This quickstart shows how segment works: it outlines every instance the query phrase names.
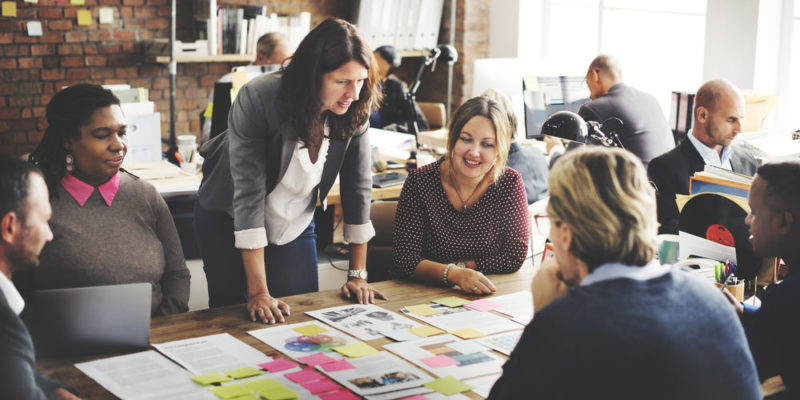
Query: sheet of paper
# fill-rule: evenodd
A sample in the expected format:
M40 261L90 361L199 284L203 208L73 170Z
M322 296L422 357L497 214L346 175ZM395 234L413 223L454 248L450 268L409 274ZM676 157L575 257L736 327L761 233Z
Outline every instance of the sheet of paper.
M99 23L102 24L113 24L114 22L114 15L113 8L107 7L100 7L99 10Z
M92 18L91 11L89 10L77 10L76 16L77 18L77 22L78 26L88 26L92 25Z
M372 304L366 305L354 304L305 312L310 316L335 327L362 340L371 340L385 337L381 332L402 329L411 328L422 325L410 319Z
M488 396L495 382L500 378L501 374L497 374L493 375L489 375L481 377L468 379L464 380L464 382L475 387L471 390L477 394L484 398L490 397Z
M521 328L521 324L512 321L492 312L483 312L470 309L465 306L452 308L443 306L438 304L434 304L430 307L440 310L439 314L424 317L412 314L408 314L406 310L401 310L404 314L409 315L426 323L448 332L454 331L465 328L471 328L476 329L488 335L513 330L517 330Z
M180 340L153 345L157 350L182 366L195 375L213 372L220 372L245 367L254 367L262 363L272 361L272 359L261 352L228 334L224 333L213 335Z
M256 338L290 358L296 360L303 357L318 353L322 353L337 360L343 357L331 349L334 347L357 343L357 339L333 329L324 328L321 324L304 322L294 324L282 325L250 331L247 333ZM305 335L297 332L297 329L310 332L325 329L323 332L310 335ZM318 328L307 328L312 325Z
M729 261L738 264L736 257L736 251L735 247L723 245L679 230L679 260L684 260L692 256L712 259L722 262Z
M127 399L150 399L163 398L189 400L196 399L213 400L218 398L205 388L192 382L189 377L192 375L155 351L148 351L75 364L77 368L117 397Z
M40 21L30 21L28 22L27 23L27 30L28 36L42 36L42 25Z
M439 377L450 376L462 379L501 372L505 360L493 353L490 349L486 348L479 352L469 353L462 353L448 346L452 343L457 343L463 340L448 334L436 336L415 341L401 342L384 345L383 348L408 360ZM431 367L421 360L433 357L439 355L444 355L458 362L456 365Z
M512 318L512 320L521 324L526 325L530 322L533 317L534 312L533 307L532 296L530 291L519 291L507 295L493 296L490 298L492 302L501 306L497 308L494 311L507 315Z
M510 355L517 344L522 334L522 330L517 331L507 332L485 337L476 339L473 341L490 348L506 355Z
M425 384L425 386L433 389L438 392L447 396L454 394L459 393L465 392L470 390L474 387L467 384L462 381L451 376L447 376Z
M428 374L405 361L385 351L378 353L348 360L356 368L338 371L324 372L331 378L348 389L360 396L365 396L417 387L434 379ZM316 368L321 369L320 365Z
M418 338L421 337L410 332L406 329L399 329L401 330L384 331L382 332L386 337L395 341L404 341L420 339ZM416 329L415 327L410 329Z

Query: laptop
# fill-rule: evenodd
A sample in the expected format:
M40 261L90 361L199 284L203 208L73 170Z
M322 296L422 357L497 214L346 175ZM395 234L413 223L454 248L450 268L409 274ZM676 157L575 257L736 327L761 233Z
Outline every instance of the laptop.
M91 355L104 353L136 351L149 348L151 301L152 291L150 283L133 283L127 284L59 289L41 290L34 292L30 327L37 356Z

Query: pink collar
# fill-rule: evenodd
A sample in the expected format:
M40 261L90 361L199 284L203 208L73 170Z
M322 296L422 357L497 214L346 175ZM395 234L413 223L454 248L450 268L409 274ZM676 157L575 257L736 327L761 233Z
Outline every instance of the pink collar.
M95 187L84 182L73 176L69 173L66 173L61 180L61 184L64 188L77 202L82 208L93 192ZM120 174L118 172L106 182L97 187L101 196L107 205L110 207L119 188L120 178Z

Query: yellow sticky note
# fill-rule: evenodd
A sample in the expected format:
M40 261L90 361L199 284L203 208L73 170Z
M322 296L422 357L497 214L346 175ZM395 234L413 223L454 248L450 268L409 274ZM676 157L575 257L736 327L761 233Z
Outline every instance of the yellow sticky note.
M223 399L229 399L236 398L252 393L240 385L236 384L230 384L232 385L216 386L210 387L209 390L220 398Z
M92 18L91 11L89 10L77 10L77 22L79 26L90 26L92 23Z
M232 400L263 400L258 396L252 393L247 393L243 395L241 395L231 399Z
M205 118L209 118L212 117L213 113L213 102L209 102L205 110L203 115Z
M473 301L454 296L446 297L434 300L432 302L443 305L447 307L458 307L472 302Z
M407 331L418 336L422 337L426 337L441 334L445 332L435 327L424 325L417 327L408 329Z
M227 382L232 380L231 378L224 374L220 372L214 372L191 377L191 380L199 384L204 385L209 385L214 383Z
M471 328L464 328L459 330L451 331L450 333L459 337L463 339L471 339L486 336L486 334L475 329Z
M270 390L285 387L278 382L274 380L269 378L255 380L242 383L242 386L253 392L269 391Z
M245 368L240 368L232 370L226 371L225 370L225 374L234 379L240 379L260 375L264 373L264 371L250 367L243 367Z
M455 394L471 390L475 387L465 383L451 376L448 376L423 384L427 387L445 395L448 396Z
M305 336L309 336L325 332L329 331L328 330L315 324L310 324L302 326L293 328L293 330Z
M2 16L7 17L16 17L17 15L17 11L16 2L12 1L3 1L2 4Z
M358 342L353 344L349 345L334 347L333 349L341 354L351 358L364 356L372 354L378 353L378 351L364 342Z
M258 394L262 397L268 400L290 400L297 399L301 396L295 392L283 386L282 387L264 391L259 391Z
M419 304L421 305L405 306L406 310L414 314L422 316L428 316L432 315L439 314L439 311L431 307L427 304Z
M73 5L85 5L85 0L70 0L70 4Z

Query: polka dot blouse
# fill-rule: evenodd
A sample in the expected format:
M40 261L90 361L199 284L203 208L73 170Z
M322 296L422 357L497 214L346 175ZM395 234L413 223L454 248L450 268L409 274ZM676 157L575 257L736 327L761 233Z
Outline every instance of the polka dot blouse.
M465 260L475 260L478 271L485 273L509 273L517 271L523 263L527 253L529 229L526 194L521 174L508 167L504 173L466 213L456 209L447 198L440 176L441 159L411 172L405 182L400 197L393 230L393 246L394 276L410 278L418 264L425 259L441 263L447 263Z

